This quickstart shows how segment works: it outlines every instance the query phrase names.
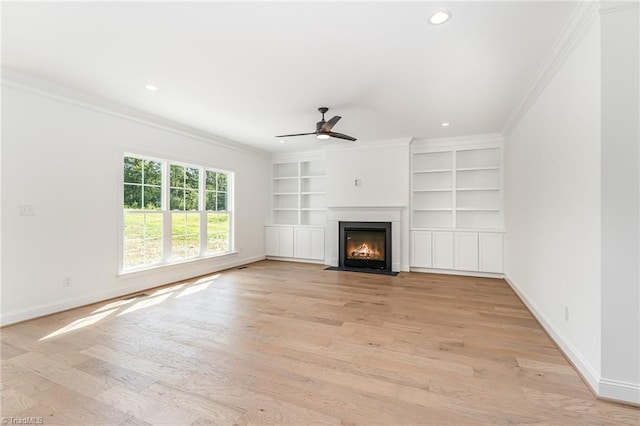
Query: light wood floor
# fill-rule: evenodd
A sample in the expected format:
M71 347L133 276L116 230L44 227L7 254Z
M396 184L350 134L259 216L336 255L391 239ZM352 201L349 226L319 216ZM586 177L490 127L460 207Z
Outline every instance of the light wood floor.
M415 424L640 425L640 409L597 400L504 281L500 280L407 273L395 277L324 270L320 265L266 261L203 278L146 292L148 296L102 303L19 324L2 329L2 417L41 417L45 425L75 425L336 424Z

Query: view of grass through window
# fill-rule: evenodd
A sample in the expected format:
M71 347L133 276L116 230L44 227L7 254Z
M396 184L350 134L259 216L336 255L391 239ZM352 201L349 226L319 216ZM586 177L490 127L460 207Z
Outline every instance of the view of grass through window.
M165 264L208 255L230 251L230 212L228 206L230 173L196 166L177 164L164 160L148 159L125 155L124 162L123 210L124 218L123 270L158 264Z

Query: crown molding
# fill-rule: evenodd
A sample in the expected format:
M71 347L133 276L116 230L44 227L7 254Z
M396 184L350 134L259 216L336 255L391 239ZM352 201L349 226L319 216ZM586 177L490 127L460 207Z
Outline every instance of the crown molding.
M3 65L1 71L2 84L11 87L73 105L166 131L230 150L261 156L269 156L268 152L189 126L106 99L99 96L41 78Z
M336 142L330 145L323 146L325 151L339 151L358 150L374 148L403 147L409 147L413 138L409 137L403 138L378 140L355 142Z
M326 159L326 152L322 150L315 150L311 151L298 151L278 153L273 153L271 156L271 162L274 163L292 162L299 161L311 161L322 160Z
M419 139L414 139L411 143L411 148L413 149L428 148L458 146L474 146L490 144L499 144L503 143L503 139L502 135L496 133L486 134L441 138Z
M535 102L551 80L565 62L589 28L594 19L598 16L598 13L601 3L597 1L581 0L572 15L544 60L533 81L512 114L510 115L501 132L502 135L508 135L514 127L523 117Z

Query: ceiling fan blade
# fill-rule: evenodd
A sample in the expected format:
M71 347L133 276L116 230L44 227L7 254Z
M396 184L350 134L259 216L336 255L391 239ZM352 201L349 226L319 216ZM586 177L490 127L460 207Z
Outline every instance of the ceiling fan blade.
M315 135L316 133L317 132L313 132L309 133L305 133L293 134L281 135L275 136L276 138L289 137L297 136L310 135Z
M329 132L341 118L341 116L335 116L329 120L322 125L321 130L324 132Z
M328 135L334 138L342 139L352 141L356 141L357 139L351 136L335 132L327 132Z

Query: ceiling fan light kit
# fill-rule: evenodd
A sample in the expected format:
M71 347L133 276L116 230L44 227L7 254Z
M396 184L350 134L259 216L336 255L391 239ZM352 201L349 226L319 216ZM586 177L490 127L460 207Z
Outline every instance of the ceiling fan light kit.
M324 116L328 109L327 107L321 107L317 109L322 115L322 120L316 123L316 132L281 135L276 136L276 138L310 135L316 135L316 138L321 140L325 139L334 138L350 141L356 141L356 138L341 133L333 132L332 129L341 118L340 116L334 116L326 122Z

